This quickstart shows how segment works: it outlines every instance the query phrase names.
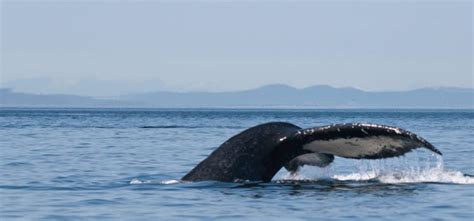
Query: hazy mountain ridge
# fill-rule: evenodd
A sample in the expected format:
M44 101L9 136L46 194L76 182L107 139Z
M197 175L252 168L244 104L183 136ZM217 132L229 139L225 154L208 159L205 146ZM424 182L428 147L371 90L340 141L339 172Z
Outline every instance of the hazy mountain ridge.
M301 89L294 88L286 85L267 85L262 87L248 90L228 92L165 92L167 91L123 95L113 99L99 99L85 96L65 95L42 95L13 92L4 88L0 92L0 106L9 107L36 107L40 106L53 107L282 107L363 108L474 108L474 88L464 88L443 87L435 88L424 88L408 91L370 92L348 87L344 88L337 88L325 85L317 85Z
M133 106L133 103L116 100L102 99L96 99L91 97L83 96L60 94L35 94L18 92L14 92L9 89L0 89L0 107L112 107L129 106Z

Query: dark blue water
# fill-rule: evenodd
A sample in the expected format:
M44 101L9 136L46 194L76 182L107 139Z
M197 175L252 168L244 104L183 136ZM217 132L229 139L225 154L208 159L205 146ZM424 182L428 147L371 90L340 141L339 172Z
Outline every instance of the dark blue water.
M87 109L0 109L0 219L5 220L135 220L231 219L264 220L275 219L308 220L316 219L353 220L432 220L474 220L474 178L463 174L474 174L474 111L424 110L233 110ZM283 168L270 183L227 183L211 182L179 183L179 179L225 140L246 128L269 121L286 121L304 127L347 122L365 122L387 124L401 127L417 133L428 140L445 154L442 159L426 151L417 151L401 158L386 160L352 160L337 158L329 170L306 166L298 176L289 176Z

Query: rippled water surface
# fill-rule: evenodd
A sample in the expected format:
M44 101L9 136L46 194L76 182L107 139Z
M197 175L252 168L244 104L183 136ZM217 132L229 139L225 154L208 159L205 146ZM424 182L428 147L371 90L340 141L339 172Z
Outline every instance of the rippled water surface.
M403 220L474 220L474 179L470 174L474 174L474 112L470 110L299 110L187 109L174 110L152 109L0 109L0 220L126 220L240 219L261 220L285 219L298 220L326 219L343 220ZM205 182L185 183L178 180L228 138L249 127L269 121L287 121L304 128L334 123L365 122L394 125L412 131L425 138L443 152L443 157L438 157L427 151L417 151L400 158L385 160L352 160L337 158L329 168L304 167L299 175L291 176L283 168L270 183L233 183Z

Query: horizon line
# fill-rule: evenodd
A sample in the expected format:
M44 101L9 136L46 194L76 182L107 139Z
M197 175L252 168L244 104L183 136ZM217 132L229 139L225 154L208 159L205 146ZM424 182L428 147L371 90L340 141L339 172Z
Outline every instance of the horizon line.
M177 93L181 94L190 93L225 93L242 92L256 90L269 87L279 87L292 89L297 90L303 90L318 87L326 87L334 89L350 89L357 90L363 92L373 93L394 92L407 92L420 90L427 89L432 89L436 90L443 89L459 89L474 90L474 86L470 87L450 86L431 86L421 87L410 89L402 89L396 90L392 89L386 90L367 90L352 86L334 86L327 84L317 84L305 87L295 87L291 85L279 83L275 83L273 84L267 84L256 87L245 89L225 90L221 91L203 90L191 90L187 91L175 90L151 90L147 92L134 92L123 94L110 95L106 96L94 95L85 95L70 93L53 93L31 92L27 92L19 90L13 87L4 87L0 86L0 91L2 92L19 93L41 95L68 95L86 97L112 97L137 94L162 93Z

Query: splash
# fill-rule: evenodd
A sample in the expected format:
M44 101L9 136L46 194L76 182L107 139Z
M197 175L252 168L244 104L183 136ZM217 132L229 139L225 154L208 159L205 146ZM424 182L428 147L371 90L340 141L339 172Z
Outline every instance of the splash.
M430 182L442 183L465 184L474 184L474 178L472 177L466 176L462 173L458 171L450 171L434 169L429 170L425 170L420 173L416 174L389 174L381 176L377 179L384 183L409 183Z
M442 157L434 154L429 156L424 155L420 157L416 153L413 155L391 159L373 160L362 160L356 161L353 165L349 165L349 168L356 168L358 171L344 173L336 172L335 168L319 168L311 171L320 171L318 175L312 172L309 175L307 170L302 170L303 173L295 174L288 173L282 179L297 180L320 179L328 178L343 181L365 181L374 180L383 183L391 184L410 183L441 183L464 184L474 184L474 177L466 175L461 172L448 170L444 166L444 162Z

